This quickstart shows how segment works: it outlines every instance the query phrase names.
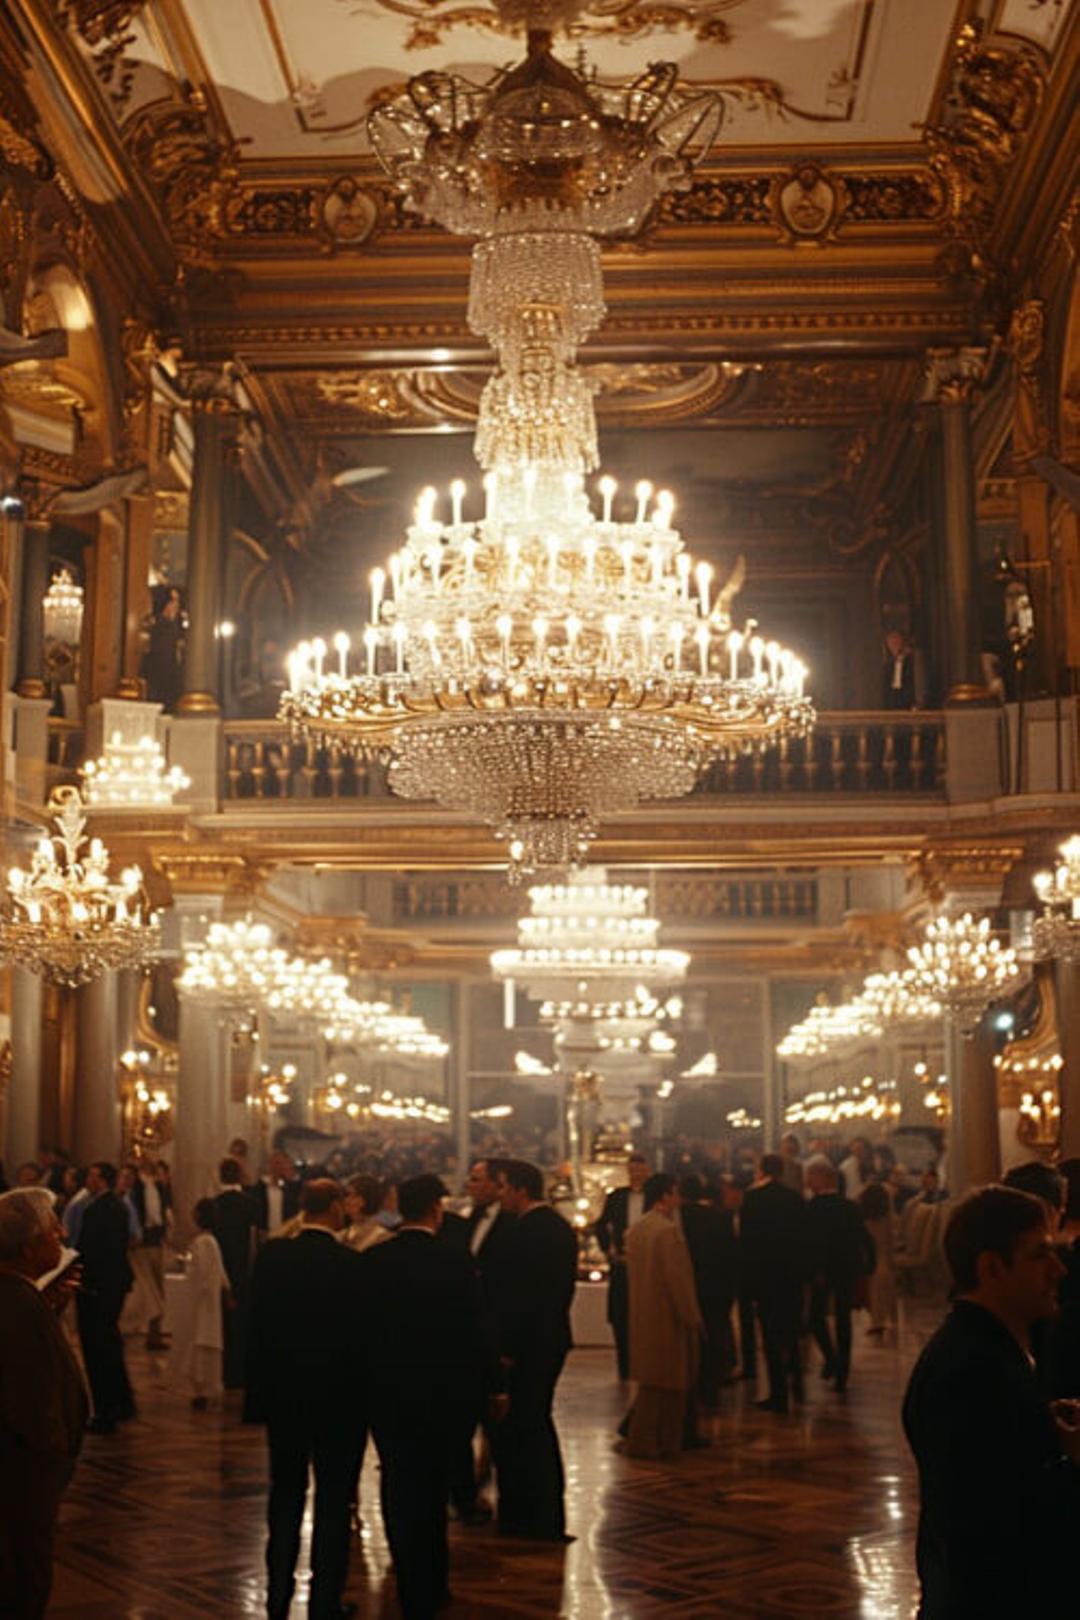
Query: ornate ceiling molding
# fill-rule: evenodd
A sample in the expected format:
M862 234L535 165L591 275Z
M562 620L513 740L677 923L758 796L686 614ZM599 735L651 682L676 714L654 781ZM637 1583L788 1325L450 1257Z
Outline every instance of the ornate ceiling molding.
M624 40L641 38L657 32L688 33L698 42L722 46L730 41L730 30L724 15L746 4L745 0L611 0L591 0L565 30L571 41L607 39ZM463 4L456 0L374 0L380 10L411 23L404 47L411 51L428 50L439 45L458 29L488 33L503 38L518 38L520 26L506 20L495 8L481 4ZM339 0L344 5L354 6L356 0Z

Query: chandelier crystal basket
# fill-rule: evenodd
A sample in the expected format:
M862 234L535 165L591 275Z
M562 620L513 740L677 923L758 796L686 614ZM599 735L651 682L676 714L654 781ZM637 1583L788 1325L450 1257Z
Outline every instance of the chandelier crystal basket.
M50 982L70 987L86 984L109 969L139 969L157 953L160 945L159 915L150 908L139 866L123 868L118 881L109 877L109 851L100 839L86 837L82 800L74 787L56 788L50 803L58 834L41 836L28 868L14 867L8 871L5 897L0 910L0 959L38 974Z
M1056 958L1072 963L1080 962L1080 836L1074 836L1060 846L1061 859L1053 870L1036 874L1033 881L1037 896L1043 908L1043 914L1035 919L1032 930L1033 953L1037 959Z
M990 918L965 913L957 917L941 916L928 923L923 943L908 950L908 958L915 971L917 987L941 1003L946 1015L955 1020L963 1035L972 1034L987 1006L1017 991L1027 976L1013 949L1002 944L991 932Z
M565 866L583 859L601 817L651 798L687 795L705 765L807 730L813 717L803 664L747 621L737 629L730 611L743 569L716 590L711 564L693 561L673 523L674 497L638 482L631 512L615 511L615 480L604 477L590 496L584 479L598 464L591 388L575 365L577 348L605 314L597 236L634 231L666 192L685 187L720 127L720 105L713 95L686 97L671 65L655 66L629 86L611 87L574 72L551 55L551 33L533 30L525 62L481 87L444 74L423 74L371 115L374 148L412 206L453 232L474 235L469 324L497 350L497 366L481 397L475 451L485 471L483 514L466 516L466 485L457 480L441 510L434 489L422 492L403 547L372 574L370 618L360 637L305 641L292 653L282 715L304 734L389 760L389 784L403 797L430 799L488 822L507 844L512 872Z
M77 582L67 568L60 570L52 579L42 601L43 629L46 639L70 647L76 647L80 644L84 607L84 594L82 586Z
M87 805L93 808L136 806L141 808L172 805L176 795L190 786L190 779L179 766L167 767L161 744L149 736L127 741L118 732L113 734L102 756L96 761L89 761L83 768L85 798Z

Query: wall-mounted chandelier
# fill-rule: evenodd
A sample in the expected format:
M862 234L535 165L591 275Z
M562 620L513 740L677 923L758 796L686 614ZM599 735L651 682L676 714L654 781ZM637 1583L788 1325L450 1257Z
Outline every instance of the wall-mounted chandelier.
M82 801L76 789L65 787L56 789L49 804L59 833L41 836L28 868L12 867L7 874L6 893L0 908L0 958L38 974L50 982L71 987L86 984L109 969L138 969L151 959L160 947L160 919L150 907L139 866L125 867L116 881L109 876L109 851L99 838L86 838Z
M1056 958L1069 962L1080 962L1080 836L1074 836L1060 846L1060 860L1054 869L1036 874L1033 881L1037 896L1043 907L1043 913L1033 922L1032 937L1034 955L1039 959Z
M404 797L429 799L487 821L507 843L513 872L581 861L601 817L649 798L684 796L707 764L807 730L813 718L802 663L749 622L737 629L730 614L740 570L718 591L710 564L692 560L672 522L674 499L641 481L630 514L616 513L614 480L600 479L596 505L583 480L598 465L592 392L575 363L577 347L605 315L598 236L634 233L663 195L685 187L720 127L720 103L714 95L685 96L673 65L655 65L630 85L612 86L574 72L552 55L550 32L531 30L526 61L482 86L440 72L421 75L371 115L370 139L411 206L454 233L474 236L469 325L493 344L499 362L480 399L475 453L486 473L484 514L467 516L465 484L455 483L441 512L435 490L424 491L402 549L372 575L370 619L356 646L348 635L303 643L292 655L282 714L300 730L349 749L387 757L391 787Z
M42 600L43 630L46 639L68 647L79 647L84 609L84 591L66 567L54 575Z
M915 971L917 986L938 1001L963 1034L971 1035L988 1005L1019 990L1026 976L1013 948L1002 945L993 935L989 919L965 913L956 917L940 916L928 923L923 943L908 950L909 960Z

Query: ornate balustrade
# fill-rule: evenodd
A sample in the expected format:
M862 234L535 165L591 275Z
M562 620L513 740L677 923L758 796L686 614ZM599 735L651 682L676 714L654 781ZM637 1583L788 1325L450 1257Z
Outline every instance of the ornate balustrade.
M759 876L724 877L659 872L653 878L656 908L666 921L688 924L712 924L722 921L816 921L818 910L818 885L814 878ZM514 918L523 910L521 893L507 886L501 872L461 878L422 875L394 884L393 911L395 924L477 922Z
M928 711L905 712L849 711L821 714L810 738L784 741L771 753L712 766L696 789L696 797L741 796L795 792L808 795L936 795L944 792L945 736L942 714ZM287 728L275 721L227 722L225 728L225 778L222 797L227 801L296 799L333 800L387 797L385 769L376 763L355 761L335 748L321 749L312 741L294 740Z

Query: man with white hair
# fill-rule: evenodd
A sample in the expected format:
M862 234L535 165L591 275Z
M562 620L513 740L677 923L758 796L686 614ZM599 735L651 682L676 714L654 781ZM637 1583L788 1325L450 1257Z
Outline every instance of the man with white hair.
M71 1478L89 1408L81 1376L52 1307L35 1284L61 1262L62 1229L54 1211L52 1194L43 1188L27 1188L0 1195L0 1609L18 1620L40 1620L45 1615L51 1586L53 1534L61 1495Z

